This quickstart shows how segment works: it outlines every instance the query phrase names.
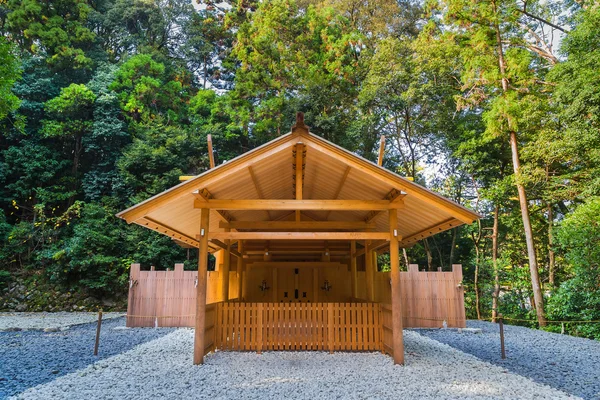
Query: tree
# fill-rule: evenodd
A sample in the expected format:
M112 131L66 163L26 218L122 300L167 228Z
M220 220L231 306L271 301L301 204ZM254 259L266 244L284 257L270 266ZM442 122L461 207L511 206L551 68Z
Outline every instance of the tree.
M73 154L72 167L72 174L75 182L73 190L77 190L79 178L80 160L84 150L83 145L83 139L85 135L89 134L92 128L93 105L96 98L95 94L83 84L72 84L62 89L59 96L46 102L45 108L47 113L50 118L44 121L42 131L43 135L48 138L65 139L66 145L66 154Z
M561 223L556 233L557 246L561 250L572 267L568 278L560 287L549 303L549 312L552 317L561 320L600 320L600 198L595 197L589 199L586 203L581 205ZM566 325L575 333L600 340L600 327L596 324L584 324L574 323Z
M91 47L95 37L92 31L86 26L87 18L92 9L86 0L55 0L51 1L27 0L10 0L8 4L9 12L7 19L9 30L15 34L15 40L19 43L19 47L34 54L45 56L47 62L56 69L76 68L91 68L92 60L86 53Z
M453 44L459 48L464 67L461 79L463 94L458 100L459 108L485 107L483 118L486 124L486 134L497 137L505 137L510 144L515 182L518 194L528 255L528 261L539 326L545 326L544 301L540 283L537 257L526 191L523 182L519 152L519 147L524 138L519 136L519 127L527 120L526 105L536 100L536 95L540 90L538 83L541 77L532 66L543 64L544 60L517 45L525 35L520 21L521 15L515 2L494 0L471 3L450 0L443 2L445 9L443 23L458 28L446 30L445 35L453 39Z
M14 54L14 48L2 37L0 37L0 120L4 119L7 115L17 109L20 102L17 96L11 91L15 82L20 76L20 67Z

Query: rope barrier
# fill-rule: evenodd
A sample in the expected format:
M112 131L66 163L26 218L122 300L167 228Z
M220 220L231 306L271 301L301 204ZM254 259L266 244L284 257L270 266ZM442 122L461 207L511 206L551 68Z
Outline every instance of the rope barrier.
M195 317L195 314L182 315L170 316L151 316L135 315L131 315L127 314L126 317L129 318L155 318L159 319L166 318L180 318Z

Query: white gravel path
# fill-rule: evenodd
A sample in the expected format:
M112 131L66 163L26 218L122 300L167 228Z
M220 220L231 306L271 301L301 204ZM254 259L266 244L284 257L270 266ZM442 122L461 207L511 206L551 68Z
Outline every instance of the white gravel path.
M394 366L391 358L377 353L269 352L259 355L255 353L219 352L207 356L203 366L192 366L193 330L181 329L163 337L141 345L125 353L102 360L83 369L30 389L13 398L21 399L261 399L444 399L559 399L576 398L497 367L414 332L405 331L406 367Z
M14 312L4 313L0 313L0 331L15 330L41 330L45 329L50 330L65 328L75 325L97 321L98 317L98 313L92 312L56 312L52 313L48 312ZM113 312L103 313L103 319L116 318L125 315L125 313Z

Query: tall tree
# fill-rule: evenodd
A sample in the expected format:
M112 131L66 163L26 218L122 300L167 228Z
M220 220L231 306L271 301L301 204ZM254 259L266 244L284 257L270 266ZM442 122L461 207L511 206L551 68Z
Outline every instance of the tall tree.
M510 145L515 182L518 195L527 250L531 281L538 321L542 327L546 324L544 312L544 300L540 282L537 256L526 191L523 182L519 148L525 139L523 132L519 133L520 127L527 119L527 104L537 100L536 96L541 90L538 83L542 78L540 65L544 64L544 58L523 48L521 44L525 33L521 19L523 14L515 1L492 0L473 3L452 0L443 2L443 23L458 28L457 30L447 29L445 36L451 39L453 44L459 47L464 69L461 77L463 94L458 101L459 108L485 107L484 120L486 124L486 134L507 139Z

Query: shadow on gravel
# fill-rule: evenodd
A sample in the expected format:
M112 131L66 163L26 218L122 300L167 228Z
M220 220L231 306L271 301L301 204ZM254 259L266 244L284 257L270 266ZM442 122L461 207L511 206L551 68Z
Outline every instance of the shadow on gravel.
M587 399L600 399L600 342L516 326L505 325L505 340L507 359L502 360L500 356L500 343L498 325L490 322L478 321L467 321L468 328L481 328L483 333L460 333L455 330L417 330L419 334L449 345L455 348L513 372L567 393Z
M74 326L65 331L47 333L39 331L0 332L0 400L21 392L31 387L51 381L62 375L73 372L97 361L129 350L135 346L163 336L173 331L173 328L162 328L158 329L148 328L114 329L125 326L125 317L103 321L98 357L93 355L96 327L96 322Z

